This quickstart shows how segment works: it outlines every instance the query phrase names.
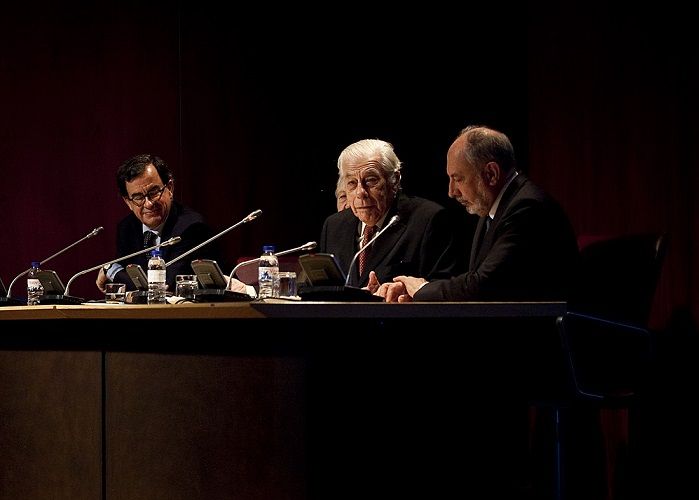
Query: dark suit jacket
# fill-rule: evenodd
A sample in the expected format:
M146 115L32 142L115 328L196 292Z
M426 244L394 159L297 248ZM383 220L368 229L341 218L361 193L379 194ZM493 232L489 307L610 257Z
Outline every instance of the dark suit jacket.
M213 236L213 233L200 214L174 201L161 235L161 243L175 236L179 236L183 239L177 244L161 248L161 254L166 263ZM117 256L127 255L143 249L143 233L142 224L133 213L131 213L120 221L117 227ZM179 274L193 274L190 262L198 258L207 258L217 260L220 265L226 265L220 261L220 253L219 248L214 241L195 252L167 267L167 275L168 291L175 292L175 276ZM125 267L129 263L139 264L147 274L148 254L143 254L119 263ZM132 282L125 271L120 271L115 277L115 281L127 283L127 289L133 289ZM230 270L222 269L224 273Z
M357 286L367 286L369 271L374 270L380 282L386 282L399 275L414 275L434 278L454 275L466 269L466 251L457 243L464 240L454 237L454 225L447 210L435 202L416 197L409 197L401 193L397 197L390 209L383 223L387 224L393 215L398 214L400 218L399 222L386 230L370 247L365 271L362 276L358 276L358 266L356 260L350 271L350 284ZM349 208L329 216L324 223L320 240L319 251L325 253L331 253L336 256L343 271L347 272L354 255L358 250L358 236L361 223Z
M422 287L413 298L419 301L432 301L565 300L577 270L579 257L576 238L568 219L562 208L524 175L520 174L510 184L502 197L489 231L484 236L485 216L479 220L473 242L468 272L447 280L433 281Z

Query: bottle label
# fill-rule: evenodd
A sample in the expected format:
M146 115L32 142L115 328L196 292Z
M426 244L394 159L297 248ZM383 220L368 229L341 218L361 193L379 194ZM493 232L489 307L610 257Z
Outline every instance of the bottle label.
M158 270L148 269L148 283L162 283L166 281L166 270Z
M44 293L43 287L39 279L35 278L27 278L27 305L38 305Z
M258 281L263 282L269 281L273 280L276 275L278 275L278 267L260 267L258 274Z
M275 295L275 284L278 283L278 266L268 267L264 267L260 266L258 272L259 297L263 298L279 296L277 292Z

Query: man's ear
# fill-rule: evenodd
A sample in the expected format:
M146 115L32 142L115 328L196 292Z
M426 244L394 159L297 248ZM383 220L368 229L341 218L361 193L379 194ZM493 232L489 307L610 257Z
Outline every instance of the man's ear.
M497 185L500 181L501 175L501 171L499 165L495 162L488 162L485 166L484 171L484 175L487 185L492 186Z
M401 178L401 173L400 171L396 171L393 175L394 175L394 181L396 181L392 184L393 196L397 196L399 189Z

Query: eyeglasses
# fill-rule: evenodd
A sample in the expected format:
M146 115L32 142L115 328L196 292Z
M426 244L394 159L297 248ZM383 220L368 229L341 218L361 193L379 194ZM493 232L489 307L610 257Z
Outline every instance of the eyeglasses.
M165 189L168 187L169 183L159 188L154 188L150 190L144 195L140 193L137 193L127 198L131 202L140 207L140 206L144 205L146 199L148 199L152 204L160 199Z

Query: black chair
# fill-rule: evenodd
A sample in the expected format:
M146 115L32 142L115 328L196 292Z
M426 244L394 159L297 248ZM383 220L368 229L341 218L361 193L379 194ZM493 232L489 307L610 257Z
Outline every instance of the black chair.
M636 427L634 416L639 407L639 401L651 373L653 364L653 337L647 326L668 242L666 234L634 234L595 241L581 249L581 271L568 303L568 312L557 320L565 366L569 376L568 392L553 402L555 449L555 495L556 499L569 498L601 498L616 497L616 492L629 492L632 480L623 480L624 473L633 461ZM618 443L605 442L602 412L615 417L629 433ZM588 459L601 461L601 478L594 487L593 466L584 462ZM582 453L571 444L572 439L593 451L595 436L598 440L599 453ZM588 491L579 492L582 479L593 485ZM589 466L590 470L579 470Z
M606 319L644 327L648 324L661 267L667 250L668 238L666 234L643 233L621 236L597 240L581 248L581 264L577 282L572 291L568 301L568 310L575 312L593 315Z
M644 385L651 366L653 347L652 337L649 329L592 316L569 312L557 319L557 326L567 366L570 371L570 378L575 397L584 401L602 403L608 406L626 405L628 398L636 396Z
M557 327L570 377L570 393L568 398L557 402L554 409L557 454L555 464L557 498L583 498L591 500L632 496L635 465L638 455L637 444L640 434L637 417L644 391L650 379L653 367L653 338L649 329L592 316L568 312L557 320ZM581 484L587 489L581 491Z

